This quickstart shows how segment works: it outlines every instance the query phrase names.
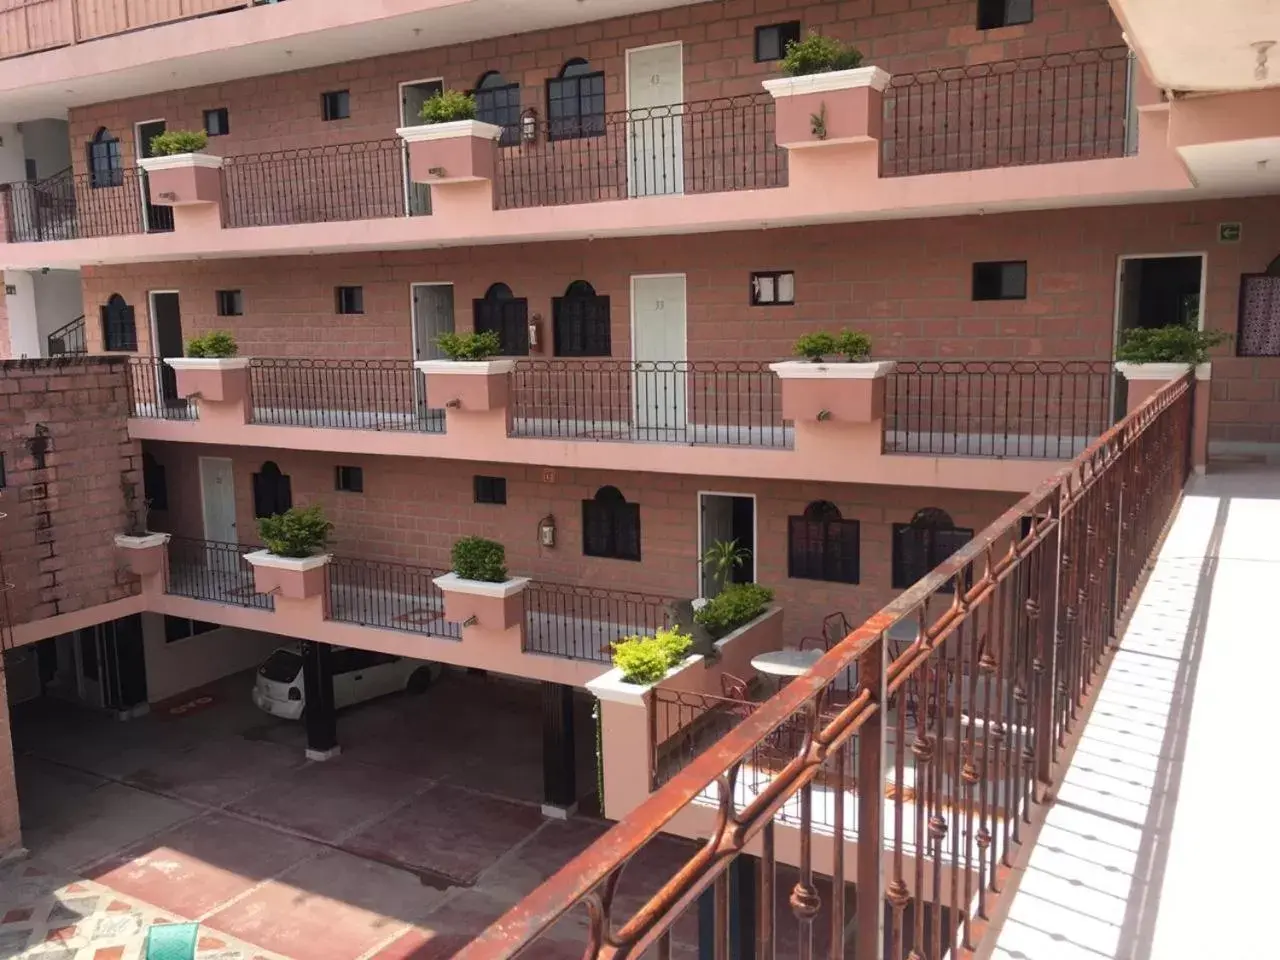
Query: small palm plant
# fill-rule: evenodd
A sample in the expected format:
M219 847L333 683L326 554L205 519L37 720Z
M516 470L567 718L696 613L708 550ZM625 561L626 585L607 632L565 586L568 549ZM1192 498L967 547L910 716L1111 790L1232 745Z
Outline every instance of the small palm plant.
M727 586L735 570L744 566L751 556L751 551L739 545L735 539L727 541L718 541L706 550L702 558L703 567L709 570L713 579L718 583L720 591Z

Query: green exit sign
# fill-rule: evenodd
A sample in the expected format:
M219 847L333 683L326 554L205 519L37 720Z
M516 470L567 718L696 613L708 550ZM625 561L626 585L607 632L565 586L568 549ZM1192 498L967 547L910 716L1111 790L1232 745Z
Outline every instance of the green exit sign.
M1238 222L1225 222L1218 225L1218 235L1220 243L1236 243L1241 240L1242 230L1242 224Z

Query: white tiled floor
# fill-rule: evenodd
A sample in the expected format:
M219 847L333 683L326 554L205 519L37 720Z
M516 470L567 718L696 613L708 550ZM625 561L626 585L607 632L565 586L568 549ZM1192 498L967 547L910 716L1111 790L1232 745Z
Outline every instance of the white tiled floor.
M1273 810L1277 775L1271 740L1280 673L1280 628L1274 618L1280 586L1280 470L1239 467L1193 480L1130 623L991 955L999 960L1132 960L1280 955L1269 921L1280 902L1275 876L1280 846Z

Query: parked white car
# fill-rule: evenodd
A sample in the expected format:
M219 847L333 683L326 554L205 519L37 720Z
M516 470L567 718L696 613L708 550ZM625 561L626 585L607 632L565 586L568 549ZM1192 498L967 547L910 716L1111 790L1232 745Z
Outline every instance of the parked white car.
M394 692L420 693L426 690L442 671L437 663L355 648L336 647L331 654L335 705L339 709ZM305 706L305 693L302 656L298 645L276 648L258 669L252 695L255 705L266 712L283 719L296 720L301 717Z

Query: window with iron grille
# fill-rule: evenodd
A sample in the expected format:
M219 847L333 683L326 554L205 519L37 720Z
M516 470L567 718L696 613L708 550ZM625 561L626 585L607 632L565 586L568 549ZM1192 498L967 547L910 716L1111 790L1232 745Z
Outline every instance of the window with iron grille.
M243 298L241 290L218 290L216 294L216 301L217 315L221 317L234 317L243 315Z
M100 306L100 316L102 325L104 349L108 351L134 351L138 350L135 314L134 308L126 302L120 294L112 294L105 305Z
M229 110L224 107L204 111L204 130L209 137L229 135Z
M151 453L144 451L142 458L143 495L150 511L168 511L167 480L165 467L156 461Z
M909 524L894 524L892 531L892 586L896 589L905 589L926 575L971 540L974 534L972 529L956 527L948 514L936 508L927 508L918 512ZM952 592L953 584L942 587L941 592Z
M350 114L350 95L348 90L340 90L322 93L322 117L324 121L331 121L348 118Z
M639 505L627 502L619 490L611 485L599 489L593 498L582 502L583 524L583 552L585 556L641 561L641 530Z
M586 59L574 58L565 63L559 75L547 81L547 101L548 139L555 140L601 136L605 131L605 75L603 71L593 71Z
M359 286L340 286L335 288L335 313L342 315L360 315L364 313L363 288Z
M973 269L972 300L977 301L1008 300L1021 300L1027 298L1027 261L1022 261L974 262Z
M528 308L527 299L514 297L510 287L503 283L495 283L489 287L484 297L473 301L473 327L476 332L492 331L498 334L500 342L500 354L507 356L523 356L529 353L528 330Z
M1028 23L1033 21L1033 0L978 0L978 29L986 30Z
M859 521L843 519L838 508L828 501L815 501L807 506L802 516L790 516L788 523L788 576L792 578L855 584L859 582L860 566Z
M507 485L505 477L474 475L474 502L480 504L488 504L501 505L507 503Z
M276 463L267 460L252 478L252 482L255 518L269 517L284 513L292 507L291 478L282 473Z
M751 283L750 302L752 306L791 305L795 304L795 277L793 271L767 271L751 273Z
M106 128L99 128L87 146L87 158L91 189L123 186L124 176L120 142Z
M499 140L501 146L519 145L521 130L521 88L519 83L508 82L498 71L489 71L482 76L474 93L476 105L476 119L502 127L502 133Z
M609 297L597 295L593 287L587 281L577 280L570 284L563 297L552 298L554 354L560 357L607 357L611 355L611 310Z
M757 26L755 30L755 62L764 62L782 59L786 54L788 44L800 41L801 25L798 20L783 23Z
M1242 276L1238 321L1237 352L1240 357L1280 357L1280 256L1270 266L1266 274L1250 274Z
M339 465L335 467L335 490L343 492L363 493L363 471L361 467Z

